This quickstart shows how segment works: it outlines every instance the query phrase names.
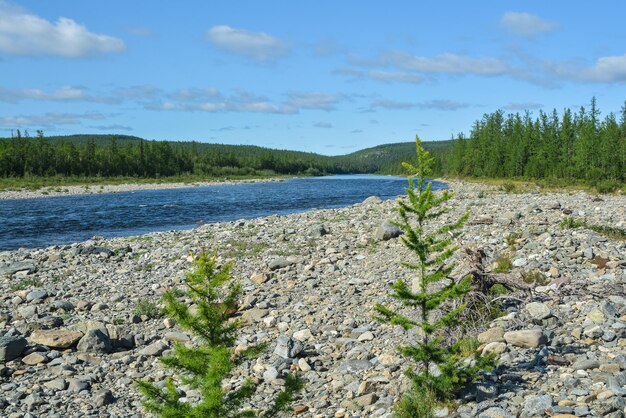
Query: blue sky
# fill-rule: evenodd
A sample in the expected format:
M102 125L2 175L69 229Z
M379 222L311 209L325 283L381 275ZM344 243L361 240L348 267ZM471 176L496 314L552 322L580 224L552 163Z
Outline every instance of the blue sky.
M417 132L423 140L440 140L469 130L473 121L500 108L512 112L578 108L596 95L601 111L617 113L626 99L626 4L621 1L580 2L542 1L414 2L323 1L307 2L263 1L112 1L84 0L0 2L0 136L10 135L11 129L43 130L48 136L78 133L132 134L149 139L191 140L236 144L250 144L339 155L378 144L411 140Z

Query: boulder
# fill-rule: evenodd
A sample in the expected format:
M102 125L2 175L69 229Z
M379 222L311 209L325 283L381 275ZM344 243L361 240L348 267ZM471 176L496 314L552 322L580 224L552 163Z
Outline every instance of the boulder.
M21 337L4 336L0 338L0 362L7 362L12 360L20 356L26 347L27 341L25 338Z
M511 331L504 334L504 338L507 343L517 347L528 348L535 348L539 346L547 343L547 338L540 329L531 329L527 330Z
M291 338L287 336L282 335L277 338L277 345L273 353L285 359L295 358L304 348L303 344L299 341Z
M29 337L31 342L35 344L40 344L52 348L68 348L73 346L83 337L83 333L77 331L73 331L65 329L57 329L53 330L35 330Z
M109 336L100 329L91 329L82 337L78 343L77 348L78 351L86 352L101 353L110 353L112 350L112 345Z
M402 231L398 227L394 225L389 221L385 221L374 231L374 237L376 240L383 241L389 240L393 238L396 238L402 234Z

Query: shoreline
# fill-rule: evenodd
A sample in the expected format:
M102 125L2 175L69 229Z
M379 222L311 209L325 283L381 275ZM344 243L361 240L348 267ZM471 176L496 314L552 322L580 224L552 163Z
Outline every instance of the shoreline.
M66 196L72 196L98 194L108 194L128 192L142 190L161 190L210 186L227 185L246 183L280 182L285 180L285 178L275 177L271 178L211 181L176 182L168 183L131 183L100 185L78 185L56 186L43 187L36 190L12 190L0 191L0 200L28 199L35 198L48 198Z

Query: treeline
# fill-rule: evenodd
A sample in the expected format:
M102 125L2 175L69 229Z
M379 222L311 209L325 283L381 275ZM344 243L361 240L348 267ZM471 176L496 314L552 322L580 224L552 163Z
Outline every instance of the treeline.
M468 137L460 133L444 160L444 173L456 175L501 178L519 177L537 179L552 178L584 180L589 182L610 181L622 184L626 179L626 103L621 109L619 121L612 112L602 118L593 97L588 110L582 107L576 112L566 108L560 115L555 109L550 115L541 111L534 119L528 111L523 116L518 113L505 115L501 110L487 115L475 122Z
M155 178L192 175L212 177L237 176L265 176L274 174L301 175L368 173L401 174L401 162L412 157L414 153L414 143L409 142L383 145L358 151L344 156L328 156L312 153L270 149L256 146L212 144L196 142L150 141L135 136L115 135L78 135L45 137L41 130L33 137L18 130L11 138L0 138L0 177L8 178L39 177L124 177ZM431 150L442 150L452 145L450 141L424 143ZM441 168L440 158L437 167Z
M114 177L119 176L156 178L160 177L193 175L216 176L270 174L313 174L363 172L359 166L346 159L324 156L312 153L276 150L253 146L210 144L193 142L150 141L135 137L78 135L46 138L40 130L34 138L17 131L12 138L0 139L0 177L59 176Z

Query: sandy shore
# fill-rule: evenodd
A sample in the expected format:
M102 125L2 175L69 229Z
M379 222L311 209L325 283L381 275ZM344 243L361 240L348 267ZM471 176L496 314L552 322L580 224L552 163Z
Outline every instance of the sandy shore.
M138 183L103 185L94 184L92 185L78 185L56 186L45 187L37 190L20 190L0 191L0 200L15 199L21 199L64 196L76 195L117 193L140 190L149 190L172 189L219 185L224 185L240 183L250 183L273 182L283 181L285 179L279 178L270 178L266 179L227 180L223 181L200 182L178 183Z

